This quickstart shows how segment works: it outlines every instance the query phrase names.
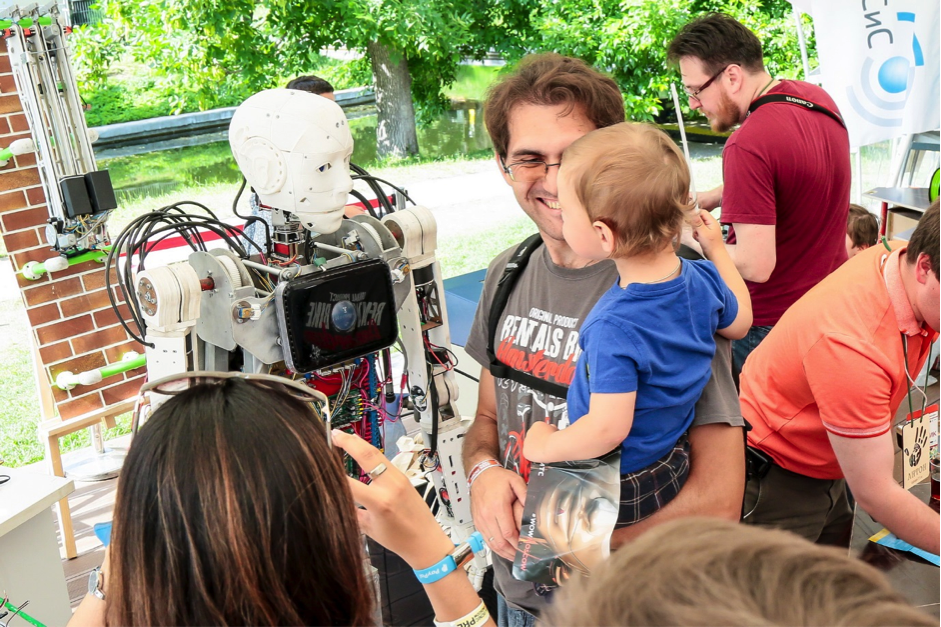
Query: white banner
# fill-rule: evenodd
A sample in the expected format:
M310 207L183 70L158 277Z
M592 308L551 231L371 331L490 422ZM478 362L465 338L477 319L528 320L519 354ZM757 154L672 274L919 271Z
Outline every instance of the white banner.
M846 122L853 148L904 135L936 129L941 125L941 49L939 45L939 28L941 13L938 0L811 0L817 50L824 87L837 104Z

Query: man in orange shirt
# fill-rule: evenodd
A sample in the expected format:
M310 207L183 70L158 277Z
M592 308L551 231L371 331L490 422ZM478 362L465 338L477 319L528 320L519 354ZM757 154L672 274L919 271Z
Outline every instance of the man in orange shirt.
M926 362L939 325L939 206L936 200L920 221L907 246L900 242L874 246L851 259L796 302L750 357L741 376L741 404L744 417L754 427L747 437L754 471L745 490L745 523L788 529L819 543L847 544L853 517L846 491L847 484L861 507L896 535L921 549L939 553L939 515L893 480L894 452L892 426L896 411L910 389L910 383Z

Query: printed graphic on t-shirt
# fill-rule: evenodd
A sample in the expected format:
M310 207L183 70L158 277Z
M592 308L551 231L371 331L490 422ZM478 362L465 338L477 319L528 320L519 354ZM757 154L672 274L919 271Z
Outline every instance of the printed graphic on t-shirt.
M525 316L506 315L497 331L495 354L499 361L515 369L547 381L567 386L573 381L577 361L581 351L578 344L580 319L561 315L533 307ZM567 403L564 399L534 390L525 385L506 379L498 379L496 383L498 415L508 417L500 425L503 464L528 480L530 463L522 456L525 433L534 422L543 421L563 428L568 425Z

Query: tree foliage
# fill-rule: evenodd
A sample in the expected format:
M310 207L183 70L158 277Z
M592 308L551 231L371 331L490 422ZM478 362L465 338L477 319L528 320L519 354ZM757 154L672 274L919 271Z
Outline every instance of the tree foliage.
M774 0L745 2L736 0L559 0L543 5L532 19L530 49L556 52L577 57L610 74L622 89L628 119L653 121L665 107L671 110L669 83L678 81L678 72L667 64L666 51L672 39L682 26L701 14L716 11L727 13L750 28L762 42L768 71L781 78L794 78L800 75L801 62L797 36L791 5L785 0Z
M384 46L393 59L404 59L410 79L410 93L394 94L395 98L413 98L419 122L433 120L448 104L442 93L454 80L461 58L480 58L492 49L512 62L528 52L553 51L575 56L609 73L621 87L629 119L653 120L671 108L669 84L678 80L678 72L666 64L666 47L683 24L703 13L716 10L728 13L752 29L763 43L768 70L777 77L799 77L802 67L791 5L785 0L433 0L110 0L106 10L108 21L99 28L82 28L72 41L82 80L98 88L104 85L110 63L124 46L153 71L152 89L165 97L172 111L205 109L237 103L258 90L277 86L288 76L320 70L322 49L336 46L363 53L369 44ZM371 72L368 58L353 65L322 68L327 80L369 80Z

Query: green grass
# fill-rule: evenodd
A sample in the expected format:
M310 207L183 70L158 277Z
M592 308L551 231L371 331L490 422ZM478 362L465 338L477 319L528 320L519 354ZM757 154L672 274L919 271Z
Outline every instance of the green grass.
M4 382L0 395L0 458L5 466L16 467L40 461L44 456L43 446L38 437L38 426L41 418L31 350L28 336L29 330L22 311L23 307L22 300L0 302L0 318L10 321L8 326L0 328L0 350L4 356L0 363L0 381ZM88 429L63 437L60 441L60 450L65 453L91 445ZM104 431L106 439L130 433L130 414L118 418L116 428Z

